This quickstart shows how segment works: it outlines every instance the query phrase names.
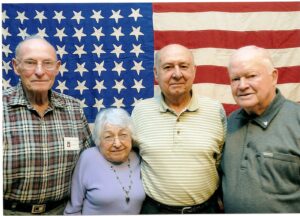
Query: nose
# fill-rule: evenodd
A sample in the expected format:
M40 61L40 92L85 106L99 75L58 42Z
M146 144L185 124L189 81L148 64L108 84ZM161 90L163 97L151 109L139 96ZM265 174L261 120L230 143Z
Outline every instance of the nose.
M181 70L180 70L179 66L175 66L174 68L173 75L172 73L173 78L181 78L182 76Z
M239 86L238 84L239 89L244 89L248 87L248 83L246 79L247 78L241 77L240 79Z
M37 64L35 70L35 74L39 76L41 76L45 73L44 72L43 68L41 64Z
M119 148L121 145L121 143L118 137L115 137L114 140L113 146L117 148Z

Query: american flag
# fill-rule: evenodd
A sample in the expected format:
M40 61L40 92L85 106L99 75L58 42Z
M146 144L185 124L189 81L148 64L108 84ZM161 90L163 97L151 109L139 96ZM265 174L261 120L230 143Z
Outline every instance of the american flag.
M14 51L17 44L28 35L39 34L52 43L57 50L57 54L62 63L59 74L53 87L56 91L76 97L80 100L89 122L93 124L95 116L100 109L111 107L123 107L130 113L137 101L151 97L159 91L153 77L154 52L169 43L180 43L193 50L197 67L195 83L195 89L203 95L214 98L222 102L228 114L237 108L231 94L226 68L229 57L236 48L247 45L254 44L269 49L273 58L275 65L279 70L279 78L278 87L286 97L300 103L300 2L216 2L170 3L60 3L2 4L2 78L3 89L18 84L18 78L13 72L11 60L14 56Z

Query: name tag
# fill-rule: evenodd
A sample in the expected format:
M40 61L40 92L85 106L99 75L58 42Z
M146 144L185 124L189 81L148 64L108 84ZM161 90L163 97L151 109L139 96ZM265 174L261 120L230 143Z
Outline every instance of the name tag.
M79 138L77 137L64 137L64 149L68 151L69 150L79 150Z

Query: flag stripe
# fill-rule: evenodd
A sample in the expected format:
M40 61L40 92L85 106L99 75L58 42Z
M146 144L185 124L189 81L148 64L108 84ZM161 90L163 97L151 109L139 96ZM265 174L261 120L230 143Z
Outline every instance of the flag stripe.
M238 48L247 44L255 44L262 47L267 48L291 48L300 45L300 31L298 28L297 30L285 31L286 30L268 31L253 31L237 32L229 31L213 30L191 31L155 31L154 36L155 38L159 39L155 44L155 49L158 50L164 46L166 42L171 43L177 43L181 44L190 48L199 48L210 47L227 48L234 49Z
M195 83L210 83L225 84L229 84L229 78L227 72L227 68L225 67L211 66L197 66L197 70L196 74ZM300 66L296 66L292 67L287 67L277 68L278 70L279 75L278 80L278 84L291 83L300 83Z
M231 93L231 89L230 85L226 85L213 83L196 83L193 88L202 95L208 97L217 99L219 101L224 104L235 104L235 102L233 98ZM299 83L291 83L289 84L278 84L277 86L280 90L284 96L294 101L300 102L300 87ZM158 85L156 85L155 88L155 94L158 94L160 91Z
M300 12L263 12L236 13L216 12L210 12L180 13L169 12L167 13L153 13L154 30L165 31L171 30L174 31L189 31L210 30L219 29L217 30L238 31L246 31L269 30L292 30L300 28ZM170 20L177 20L171 23Z
M199 12L212 11L235 12L251 12L262 11L260 12L269 11L279 11L277 12L284 11L296 11L300 9L300 2L243 2L216 2L204 3L206 2L200 3L153 3L153 11L156 12Z
M229 58L232 54L234 51L234 49L209 48L208 48L202 48L198 49L192 49L195 59L195 64L198 65L213 65L227 67ZM300 53L300 47L296 47L298 48L275 49L269 49L272 58L274 63L275 67L280 67L295 66L300 65L300 57L299 59Z

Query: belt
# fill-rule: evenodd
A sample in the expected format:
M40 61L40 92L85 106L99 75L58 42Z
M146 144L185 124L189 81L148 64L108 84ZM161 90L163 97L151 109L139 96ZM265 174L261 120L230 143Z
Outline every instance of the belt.
M23 203L16 201L8 200L4 200L4 209L16 211L27 212L29 212L33 214L41 214L51 210L55 208L64 203L68 199L64 199L62 200L44 203L35 204Z
M146 202L147 200L150 202L154 204L160 208L160 209L164 209L168 211L180 214L191 213L203 213L205 209L211 205L213 201L216 201L216 198L214 194L213 196L203 203L195 205L189 206L170 206L159 202L155 200L148 196L146 196Z

